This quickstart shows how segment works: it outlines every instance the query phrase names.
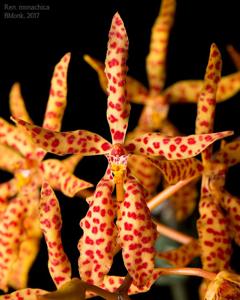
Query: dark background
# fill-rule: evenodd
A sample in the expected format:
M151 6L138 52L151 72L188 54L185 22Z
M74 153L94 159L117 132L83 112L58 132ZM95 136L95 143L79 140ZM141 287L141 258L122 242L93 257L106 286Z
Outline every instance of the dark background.
M0 63L0 115L8 121L10 116L8 104L8 95L12 84L17 81L21 82L23 96L31 116L37 125L41 124L47 101L52 73L55 65L66 52L71 52L72 56L69 68L68 85L68 103L63 122L62 130L87 129L98 133L110 140L106 116L106 97L99 86L96 74L83 60L83 56L86 52L104 62L108 35L112 17L118 10L126 26L129 39L129 56L128 63L130 75L147 85L145 69L145 58L148 52L151 27L158 13L161 0L132 0L112 1L108 0L74 1L67 1L63 3L50 1L20 1L0 0L1 7L0 26L1 30ZM223 76L233 72L235 68L228 55L226 49L226 44L232 44L240 50L240 37L238 0L219 1L215 0L194 1L190 0L178 0L175 21L169 44L166 87L179 80L188 79L203 79L211 43L215 42L221 51L223 60ZM81 233L78 223L87 211L87 204L80 198L68 199L57 192L60 201L63 217L63 239L66 250L73 263L74 276L78 276L77 269L77 263L78 251L76 246ZM235 136L239 135L239 95L226 102L218 105L216 115L215 130L235 130ZM171 107L169 117L183 134L193 134L197 107L193 104L187 105L175 105ZM46 249L43 241L39 256L31 273L29 286L50 289L54 289L47 270L47 262ZM106 160L102 157L90 157L83 160L79 165L76 171L77 176L96 184L103 174L106 166ZM4 4L12 5L49 5L50 9L46 11L40 11L39 19L4 19ZM167 288L152 288L151 293L131 297L136 299L157 298L152 296L157 293L170 299L170 293ZM132 105L131 117L129 127L130 131L134 127L141 111L141 105ZM195 278L187 281L192 284L188 294L195 300L197 296L197 286L201 280ZM229 185L233 192L238 193L238 189L231 179ZM118 272L120 256L117 256L114 272ZM125 274L124 267L119 271Z

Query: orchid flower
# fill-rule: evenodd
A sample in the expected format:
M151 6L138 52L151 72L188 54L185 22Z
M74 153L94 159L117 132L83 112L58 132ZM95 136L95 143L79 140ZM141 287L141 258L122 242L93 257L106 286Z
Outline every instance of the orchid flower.
M150 213L144 198L144 192L140 185L129 174L127 167L127 161L130 154L144 155L150 157L152 162L168 175L171 180L176 181L182 177L191 177L202 171L191 167L193 161L192 157L198 154L216 140L232 133L230 132L218 133L207 135L180 137L164 137L157 133L149 133L127 142L124 141L127 128L130 109L130 105L126 99L125 94L126 60L128 47L128 38L122 21L119 15L115 14L110 28L105 70L108 80L108 96L107 117L112 138L113 145L97 134L84 130L65 132L58 132L32 125L23 120L16 120L17 124L28 132L36 144L47 151L62 155L67 154L98 155L103 154L107 156L109 163L105 176L98 184L92 200L89 200L90 206L87 215L81 222L81 226L84 232L83 236L80 240L79 247L80 252L79 267L81 278L89 283L100 284L110 269L117 245L123 249L123 257L125 265L136 286L143 287L152 275L152 271L154 267L154 243L156 235L156 230L152 223ZM115 183L117 195L117 207L116 212L111 196ZM161 156L174 161L171 167L161 159L154 158L154 156ZM117 230L113 220L117 214ZM145 247L141 247L141 243L144 239ZM137 215L134 211L138 207ZM186 158L192 159L190 163ZM172 168L177 168L178 173Z
M61 190L67 196L72 197L81 190L91 187L91 184L78 178L72 174L76 165L82 157L78 155L72 158L68 158L66 162L53 159L49 159L42 161L46 152L34 145L25 132L2 119L0 121L0 147L2 151L0 162L0 168L13 174L15 177L8 182L1 184L0 192L0 196L3 200L1 204L1 212L2 220L0 223L4 224L4 219L14 222L14 215L9 215L8 208L12 205L18 206L21 223L16 224L15 233L8 243L7 238L2 230L0 234L1 238L0 247L7 256L5 260L2 255L0 261L1 265L0 284L0 288L6 291L8 284L15 288L21 288L26 287L27 283L29 270L38 253L41 234L39 226L38 209L39 195L38 190L42 183L43 178L49 179L54 188ZM69 52L61 60L55 68L51 84L50 93L43 124L44 128L50 128L56 130L60 130L62 119L66 104L67 86L66 88L67 70L70 58ZM23 99L21 95L19 84L14 84L10 93L10 108L13 115L32 122L25 107ZM27 198L27 207L21 206L17 200L11 200L12 196L18 199ZM17 235L15 239L13 237Z
M174 136L179 135L178 130L167 120L167 116L170 102L176 102L185 99L185 101L197 101L197 97L203 85L203 81L186 81L180 82L180 87L174 85L168 88L164 91L163 89L166 75L166 58L169 35L173 22L176 4L174 0L166 0L161 2L161 9L152 29L150 51L146 61L146 65L150 88L147 90L141 83L129 76L126 77L126 83L127 99L134 103L143 104L144 108L137 127L133 133L128 133L128 139L134 138L139 135L150 131L159 130L163 134ZM197 195L196 187L193 182L173 196L170 202L175 210L177 220L181 221L191 215L195 207ZM131 165L131 170L149 191L152 195L156 190L160 180L155 167L147 162L142 163L142 159L131 156L128 159L128 164ZM220 99L225 100L240 90L240 72L223 78L219 89ZM104 71L104 64L86 54L83 58L97 71L102 89L107 93L108 79ZM184 94L179 93L182 89L181 85L184 85ZM141 164L147 165L139 171Z

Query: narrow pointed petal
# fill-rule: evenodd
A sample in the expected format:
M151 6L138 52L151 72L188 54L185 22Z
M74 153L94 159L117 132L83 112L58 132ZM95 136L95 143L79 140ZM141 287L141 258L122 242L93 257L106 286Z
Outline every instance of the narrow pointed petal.
M195 129L196 134L203 134L212 133L214 130L214 125L216 102L216 95L218 83L220 79L221 75L222 63L221 55L216 45L212 43L210 51L209 59L205 74L203 88L200 93L197 104L196 130ZM212 155L212 146L209 146L202 154L203 164L205 160L210 160Z
M153 165L156 167L160 170L168 184L174 184L181 180L200 175L202 173L203 169L202 163L198 160L194 158L181 159L170 161L162 159L152 157L148 159L153 163Z
M203 87L203 80L187 80L185 81L180 81L168 87L163 93L167 98L170 103L196 103L200 93ZM240 72L236 72L229 75L222 77L219 82L217 90L216 99L217 103L225 101L229 99L239 92L240 88Z
M24 166L25 164L25 159L17 152L11 148L7 146L0 144L0 151L1 155L0 160L0 169L11 173L15 173L13 172L20 166Z
M219 82L217 91L216 98L217 103L225 101L229 99L235 95L240 91L240 72L238 72L222 77L220 81Z
M197 226L199 238L199 242L201 247L201 260L203 265L203 269L212 272L217 272L220 270L229 269L230 261L232 252L231 245L231 241L230 236L228 230L228 221L221 210L212 197L205 197L201 198L199 206L200 217L197 222Z
M165 137L158 133L148 133L127 142L125 144L126 149L131 153L149 156L162 156L169 160L190 158L199 154L210 145L217 140L233 134L233 131L225 131L216 133L185 136L171 137Z
M92 284L97 284L101 282L110 269L113 262L114 251L116 247L117 228L114 222L115 216L115 212L114 203L111 195L114 187L114 182L110 170L107 170L105 175L98 184L86 215L80 222L80 226L83 231L83 235L79 241L78 248L80 253L79 262L79 272L82 279Z
M99 80L100 85L102 89L106 94L107 90L108 82L106 75L104 71L105 67L103 63L95 58L94 58L89 55L84 55L84 60L97 72Z
M188 265L193 259L199 256L200 256L201 251L201 247L199 245L198 241L193 239L192 241L179 247L175 249L163 252L157 253L155 257L166 260L167 262L173 266L178 267L184 267Z
M183 187L173 195L170 199L170 203L174 210L176 221L181 222L187 219L193 212L196 206L198 195L198 189L195 181Z
M57 132L42 128L38 126L32 125L22 120L15 120L18 126L26 131L31 137L33 141L37 146L42 148L49 152L54 153L59 155L72 154L81 154L85 156L107 154L112 145L106 140L97 134L84 130L80 130L65 132Z
M69 62L71 57L70 53L66 53L60 61L55 67L53 75L51 82L50 93L44 118L43 124L43 128L49 129L55 131L60 131L62 123L62 120L66 106L67 100L67 71Z
M199 96L201 90L203 86L203 80L182 80L184 81L179 81L166 88L163 92L163 95L168 99L169 103L197 103L197 100Z
M117 226L119 230L118 235L118 241L122 249L124 264L133 280L134 283L139 287L144 286L151 276L154 266L154 257L155 253L154 249L154 245L157 234L156 228L151 219L151 215L145 200L145 192L135 179L127 179L125 186L125 196L124 200L120 205L119 210L120 212L117 221Z
M79 162L82 160L83 156L84 155L75 154L77 155L72 155L67 158L66 158L61 161L64 166L68 171L68 172L73 173L74 173L75 170Z
M227 48L227 50L233 62L237 69L238 70L240 70L240 52L235 49L232 45L228 45Z
M127 75L126 82L127 99L133 103L144 104L146 100L148 93L147 89L138 81L135 79ZM106 94L107 90L107 85L108 83L107 78L104 71L104 64L99 61L96 59L88 55L84 55L84 59L98 74L99 80L101 87Z
M42 295L48 293L48 291L40 289L36 289L26 288L27 289L18 290L20 291L15 291L9 294L2 295L0 296L0 300L19 300L17 299L26 300L37 300L37 297L38 295Z
M48 250L48 265L49 271L54 282L57 287L60 287L71 279L71 265L69 261L67 256L64 251L61 238L61 233L62 221L60 209L58 201L52 189L45 180L42 187L40 203L40 226L43 232L47 246Z
M22 119L29 123L33 123L29 115L25 106L24 100L22 97L21 93L20 84L19 83L15 83L12 87L10 92L9 101L11 115L12 115L17 118Z
M30 159L35 157L34 156L35 147L34 145L29 137L21 130L20 130L6 121L4 119L0 118L0 143L8 146L11 147L18 152L19 152L24 156Z
M11 198L16 195L16 194L18 191L17 186L17 182L15 178L13 178L7 182L3 183L0 184L0 198L4 199Z
M225 164L229 167L233 166L238 163L240 162L240 140L237 139L229 143L226 143L214 156L214 161Z
M84 189L86 189L94 186L92 184L78 178L67 170L62 162L56 159L49 159L44 161L42 165L43 169L44 177L54 189L60 190L63 194L69 197L74 197L75 194Z
M11 270L8 281L8 284L16 290L19 289L23 289L27 287L29 276L29 271L33 264L36 258L40 248L40 239L32 238L25 240L21 243L17 260L14 263L11 268Z
M232 195L226 191L225 190L222 194L222 203L221 201L222 206L225 210L229 219L230 223L230 234L235 241L237 245L240 245L240 226L239 222L240 218L240 201L238 197Z
M109 125L113 143L123 143L125 138L130 110L130 105L126 97L126 76L127 68L126 63L128 51L128 39L126 31L123 22L118 13L116 13L113 18L109 34L108 48L106 57L105 66L105 73L108 79L108 90L107 118Z
M131 171L131 172L137 179L142 186L151 194L155 193L158 185L161 179L161 175L160 172L146 157L138 155L130 155L128 159L128 167Z
M26 201L20 199L20 198L16 198L11 200L4 213L1 217L0 228L0 289L6 292L8 289L7 284L8 286L8 279L9 275L12 265L17 258L18 254L19 245L22 232L22 224L24 216L24 212L26 207Z
M173 25L176 6L175 0L163 0L161 4L160 12L152 28L150 47L150 51L147 57L146 62L146 66L150 90L151 95L158 95L162 90L165 83L166 73L166 61L167 53L170 31Z

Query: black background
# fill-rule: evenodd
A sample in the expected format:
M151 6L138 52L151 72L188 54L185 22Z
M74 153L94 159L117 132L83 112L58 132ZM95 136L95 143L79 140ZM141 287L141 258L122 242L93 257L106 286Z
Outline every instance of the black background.
M110 140L106 116L106 97L99 86L96 74L83 60L83 56L86 52L104 62L108 35L112 17L118 10L126 26L129 39L129 53L128 66L130 75L147 85L145 69L145 58L148 52L151 27L158 13L160 5L160 0L131 0L113 1L103 0L54 2L50 1L1 1L0 29L1 34L0 59L0 115L8 121L10 116L8 104L8 95L12 84L17 81L21 82L23 96L31 116L37 125L41 125L47 101L52 73L55 65L66 52L72 53L68 76L68 103L63 122L62 130L87 129L98 133ZM223 60L223 76L233 72L235 68L228 55L226 49L226 44L232 44L240 50L240 37L238 0L219 1L215 0L194 1L190 0L178 0L175 21L169 44L166 87L179 80L188 79L203 79L211 43L215 42L221 51ZM63 234L64 246L73 264L73 275L78 277L77 268L78 251L76 246L81 233L78 223L88 210L85 201L77 198L69 199L57 193L62 208L63 220ZM235 130L235 136L239 135L239 94L227 102L219 104L216 113L215 130ZM197 107L193 104L187 105L175 105L171 107L169 117L183 134L193 134ZM50 9L46 11L40 11L39 19L4 19L4 4L50 5ZM79 165L76 171L77 176L96 184L103 174L106 166L106 160L102 157L91 157L83 160ZM29 286L50 289L54 289L47 270L47 259L45 246L43 242L41 252L31 272ZM153 294L164 295L170 299L169 290L162 287L158 289L154 287L148 296L145 294L131 297L135 299L158 298ZM131 117L129 126L130 130L134 127L141 111L141 105L132 105ZM192 298L196 300L198 279L189 279L190 284L189 294ZM234 184L230 184L231 188L237 193L237 189ZM119 271L126 274L124 269ZM119 255L116 260L120 260Z

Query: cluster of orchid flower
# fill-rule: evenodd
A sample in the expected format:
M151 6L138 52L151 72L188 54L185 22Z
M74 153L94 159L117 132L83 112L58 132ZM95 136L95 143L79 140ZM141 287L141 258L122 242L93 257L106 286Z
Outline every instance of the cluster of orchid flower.
M176 0L162 0L159 14L152 29L150 51L146 61L149 90L134 78L127 76L128 37L122 20L118 13L114 14L110 30L105 65L88 55L83 58L97 71L101 86L107 94L107 118L112 139L111 143L96 133L85 130L60 132L67 96L67 69L71 54L66 54L55 67L47 106L42 127L35 126L27 113L18 83L13 86L10 95L10 108L13 120L17 126L13 126L4 120L0 119L0 145L1 151L0 168L13 174L13 179L0 185L0 289L6 293L0 299L34 300L39 299L84 299L98 295L106 299L129 299L129 295L148 291L159 277L171 274L203 277L200 289L200 298L205 300L240 299L240 276L233 271L230 266L232 239L240 246L240 200L225 190L225 177L228 168L238 163L240 158L240 140L236 139L229 142L222 142L219 152L213 153L212 145L215 141L233 135L233 131L213 132L216 103L230 98L240 90L240 71L221 78L222 57L216 45L212 43L204 80L181 81L165 89L167 46L175 12ZM78 243L79 256L78 265L80 278L72 278L71 264L64 250L61 238L62 219L59 204L53 190L59 190L68 197L78 196L85 198L89 206L87 214L80 222L83 234ZM151 211L168 198L175 211L175 217L179 222L191 214L196 204L197 192L196 182L202 177L199 207L199 218L197 222L198 240L168 227L153 219ZM56 292L29 288L27 284L30 269L39 251L39 245L43 234L48 250L48 266L51 277L56 286ZM195 102L197 106L196 133L189 136L182 136L167 118L170 103ZM92 192L93 185L76 177L73 173L76 166L83 156L104 155L109 162L104 175ZM126 136L131 102L145 105L135 130ZM167 236L183 244L174 250L156 251L155 245L158 234ZM109 275L114 257L121 250L127 276ZM187 267L193 258L200 256L202 268ZM43 159L47 152L59 155L71 155L64 159ZM155 258L165 259L172 266L165 268L156 266ZM239 55L232 47L228 48L239 69ZM164 191L157 193L160 179L164 181ZM8 294L8 287L13 287L17 291ZM193 158L201 153L202 160Z

